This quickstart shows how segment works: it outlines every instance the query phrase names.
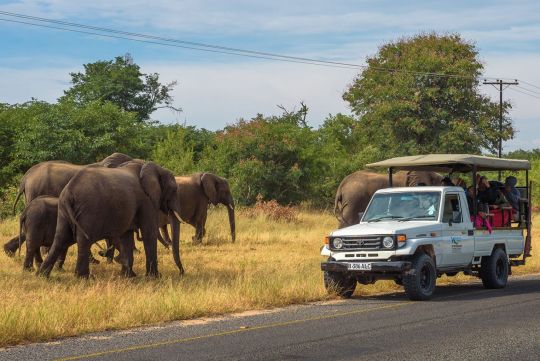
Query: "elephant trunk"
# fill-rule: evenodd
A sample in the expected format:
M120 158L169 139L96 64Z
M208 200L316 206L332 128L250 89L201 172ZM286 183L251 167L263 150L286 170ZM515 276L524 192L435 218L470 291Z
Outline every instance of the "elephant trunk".
M232 241L234 243L236 238L235 221L235 216L234 203L230 203L227 207L231 233Z
M185 272L181 261L180 254L179 237L180 239L180 219L176 212L171 211L169 215L169 221L171 225L172 241L172 251L174 260L179 270L181 275Z

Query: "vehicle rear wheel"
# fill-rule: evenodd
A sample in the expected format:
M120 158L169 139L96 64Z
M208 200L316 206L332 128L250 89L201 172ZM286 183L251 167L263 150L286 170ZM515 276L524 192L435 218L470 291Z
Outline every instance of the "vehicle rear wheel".
M482 257L480 275L483 284L485 288L492 289L504 288L507 283L509 270L508 257L502 248L496 248L489 257Z
M326 290L330 293L335 293L342 297L346 298L350 298L354 292L357 284L356 278L349 275L345 273L338 272L324 271L324 283Z
M412 263L411 270L403 275L403 286L408 297L412 300L427 300L431 298L434 293L437 275L435 265L433 259L425 253L419 253L414 256Z

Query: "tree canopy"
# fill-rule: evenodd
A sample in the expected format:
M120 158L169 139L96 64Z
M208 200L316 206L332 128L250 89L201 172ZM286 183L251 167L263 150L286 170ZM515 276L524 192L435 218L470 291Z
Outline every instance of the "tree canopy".
M388 156L424 153L479 153L483 151L494 152L497 147L499 136L499 106L479 91L479 80L483 67L478 57L478 50L474 45L465 41L458 35L439 35L432 33L399 40L382 45L377 54L367 58L367 66L343 95L358 118L360 126L374 145L378 145ZM504 141L513 137L514 129L508 117L509 103L503 103L505 117L502 136Z
M64 97L78 104L86 104L94 101L111 102L126 111L136 113L138 120L142 121L150 119L150 114L159 107L167 107L177 110L173 105L173 100L171 93L177 82L172 82L166 85L160 84L158 73L146 74L141 73L139 66L133 62L129 56L123 57L118 56L114 60L102 60L84 65L84 72L78 72L70 73L71 77L72 87L64 92Z

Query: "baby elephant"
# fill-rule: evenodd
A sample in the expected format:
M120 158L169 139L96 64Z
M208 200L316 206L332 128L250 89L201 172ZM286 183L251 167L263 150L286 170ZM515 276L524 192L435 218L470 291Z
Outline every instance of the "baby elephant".
M33 262L36 261L36 266L39 267L43 261L41 256L40 249L41 246L49 247L52 245L55 235L58 211L58 198L49 196L40 196L31 201L26 207L20 217L20 230L19 234L21 238L19 242L22 242L22 237L26 238L26 246L27 250L23 265L24 270L33 270ZM67 247L62 253L57 264L58 268L62 268L67 250Z

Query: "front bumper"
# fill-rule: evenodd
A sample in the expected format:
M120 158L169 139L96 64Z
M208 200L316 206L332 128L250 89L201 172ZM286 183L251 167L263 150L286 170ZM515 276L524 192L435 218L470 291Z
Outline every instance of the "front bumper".
M353 263L351 262L341 262L329 261L327 262L321 262L321 270L325 271L338 272L365 273L382 273L380 274L389 273L401 273L410 270L412 262L407 261L402 261L364 262L367 263L371 263L371 270L349 270L346 263Z

